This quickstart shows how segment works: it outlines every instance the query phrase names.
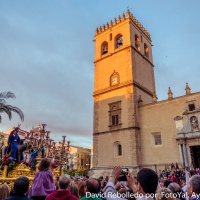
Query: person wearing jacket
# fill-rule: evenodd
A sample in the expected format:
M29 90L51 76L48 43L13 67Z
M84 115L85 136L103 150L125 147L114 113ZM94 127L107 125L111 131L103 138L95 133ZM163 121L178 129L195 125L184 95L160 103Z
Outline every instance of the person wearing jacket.
M47 196L46 200L78 200L76 196L72 195L70 191L67 189L70 183L70 180L64 175L60 177L58 182L59 188L58 190L54 190L51 194Z
M29 196L34 200L45 200L48 195L51 194L52 190L53 192L55 188L55 184L54 184L52 171L50 169L50 161L47 159L49 158L43 158L40 163L38 169L39 170L36 174L34 178L32 186L29 191Z

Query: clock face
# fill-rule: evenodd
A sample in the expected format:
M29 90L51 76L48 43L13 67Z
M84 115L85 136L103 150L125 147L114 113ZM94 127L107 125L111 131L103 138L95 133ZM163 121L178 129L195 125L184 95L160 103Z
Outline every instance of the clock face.
M118 83L118 78L117 77L113 77L112 80L112 85L114 85Z

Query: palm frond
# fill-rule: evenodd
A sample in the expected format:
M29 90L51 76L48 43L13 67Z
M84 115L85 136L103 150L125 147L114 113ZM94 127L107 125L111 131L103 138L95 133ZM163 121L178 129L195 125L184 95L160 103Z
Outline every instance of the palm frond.
M3 92L1 93L0 94L0 98L5 98L3 99L11 98L15 98L17 97L13 94L15 93L9 92Z
M6 105L6 106L9 110L14 112L18 114L22 122L23 120L24 122L24 115L22 111L20 111L22 110L18 108L10 105Z
M5 99L1 98L3 99L0 98L0 103L6 104L6 103Z
M7 107L7 105L0 103L0 112L3 112L1 113L5 112L8 116L11 121L12 115L11 111L9 107Z

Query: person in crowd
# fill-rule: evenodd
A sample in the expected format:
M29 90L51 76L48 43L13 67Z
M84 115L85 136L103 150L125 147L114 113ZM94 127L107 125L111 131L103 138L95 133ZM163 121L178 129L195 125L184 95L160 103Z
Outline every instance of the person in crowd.
M76 185L77 183L77 185L80 184L78 183L82 181L80 177L77 177L77 179L76 177L74 181Z
M47 196L46 200L78 200L78 198L76 196L72 195L70 191L67 189L70 183L69 177L68 179L65 175L64 175L60 177L58 182L59 188L59 189L54 191L50 194Z
M158 176L155 171L151 170L153 169L144 168L140 170L137 175L137 181L130 173L126 176L129 187L131 187L132 191L134 194L138 194L138 198L136 199L146 199L150 200L154 198L158 183ZM111 200L115 199L119 200L123 198L121 198L117 196L117 192L115 188L115 184L120 175L122 171L121 167L119 166L115 166L113 169L107 184L104 189L104 192L106 196L107 200ZM151 196L147 196L147 194L151 194ZM114 195L109 195L112 194Z
M183 200L185 200L185 196L186 198L185 194L181 188L181 186L177 183L173 182L168 185L168 190L169 188L172 192L174 197L176 197L176 199Z
M0 186L0 200L2 200L10 196L10 188L7 184L3 184L1 185Z
M174 172L173 171L170 175L170 179L173 183L174 182L178 183L177 177L176 176Z
M155 200L175 200L175 199L171 190L167 188L162 188L158 190L157 190L156 194L155 198L156 196Z
M154 199L156 191L158 184L158 176L154 170L148 168L144 168L140 170L137 175L137 182L134 178L130 173L127 177L127 180L129 185L132 189L134 193L138 193L139 195L140 196L136 199Z
M200 175L196 175L192 176L189 180L189 181L187 185L187 193L190 199L195 200L199 200L200 198Z
M77 197L78 200L79 198L79 194L78 187L74 182L70 182L70 185L69 183L68 189L71 193L73 195Z
M8 149L6 153L8 154L12 154L9 156L13 157L11 158L16 161L17 159L17 153L18 145L20 142L20 138L18 134L19 128L20 127L16 127L10 134L8 140Z
M164 181L163 186L165 188L167 188L170 183L172 183L172 181L168 179Z
M83 197L84 195L85 197L85 183L86 182L82 181L78 183L78 187L79 199Z
M23 176L22 176L18 178L17 178L14 183L13 192L11 196L5 199L6 200L32 200L25 195L27 194L29 187L29 179L27 177Z
M54 184L52 171L50 169L50 162L47 158L43 158L40 163L38 169L39 170L36 174L33 181L32 187L31 187L29 192L29 196L31 196L31 199L36 200L45 200L48 195L55 189L55 184Z
M180 178L180 182L179 183L181 187L184 187L186 184L185 178Z
M164 178L162 176L159 181L160 187L163 187L164 183Z
M100 184L98 180L93 178L89 178L85 183L86 184L85 189L86 195L81 198L80 200L89 200L87 199L94 200L101 200L100 196L99 198L98 195L100 191Z
M89 179L89 176L87 175L85 176L84 176L83 180L85 181Z
M60 189L59 188L58 182L59 180L59 176L58 176L54 179L55 189L56 190Z

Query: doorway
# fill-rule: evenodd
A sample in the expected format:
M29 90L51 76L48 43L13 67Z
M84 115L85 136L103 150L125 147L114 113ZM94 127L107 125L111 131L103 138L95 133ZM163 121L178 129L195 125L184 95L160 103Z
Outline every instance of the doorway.
M191 158L193 167L196 168L200 168L200 146L190 146Z

